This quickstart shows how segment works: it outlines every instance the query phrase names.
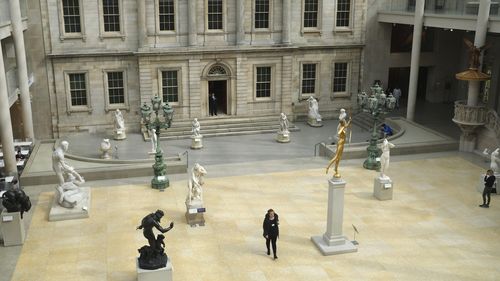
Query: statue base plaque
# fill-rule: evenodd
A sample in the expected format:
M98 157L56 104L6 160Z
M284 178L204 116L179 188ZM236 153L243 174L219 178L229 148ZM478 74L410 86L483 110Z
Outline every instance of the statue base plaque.
M481 193L483 192L485 187L484 184L484 177L487 175L483 173L484 174L481 174L479 179L479 183L477 187L477 190ZM495 173L496 181L494 185L493 184L493 188L496 188L496 194L500 195L500 187L498 184L498 183L500 180L500 173Z
M329 185L328 192L328 200L327 223L326 231L323 235L313 236L310 238L323 255L333 255L346 253L357 252L357 247L342 234L344 202L344 195L346 182L340 178L333 178L328 181Z
M91 194L90 187L80 187L82 198L83 199L76 204L73 208L67 208L60 205L58 201L58 196L57 191L53 200L49 215L49 221L57 221L87 218L89 217L89 211L91 204Z
M136 269L138 277L137 281L172 281L173 279L173 268L171 263L170 258L169 258L165 267L153 270L141 269L139 266L139 262L137 258L136 263Z
M321 120L318 120L315 118L308 117L308 119L307 124L313 127L322 127L323 125Z
M191 149L201 149L203 147L203 143L202 140L203 136L191 136L191 141L192 139L191 145Z
M22 218L21 220L20 212L14 212L10 213L5 210L3 210L1 214L1 227L4 244L5 247L10 246L23 245L25 238L25 231L24 222Z
M286 143L290 142L290 140L289 133L278 132L276 139L276 141L282 143Z
M375 197L379 200L383 201L384 200L392 200L393 198L393 184L392 180L388 177L376 177L374 180L374 197Z
M204 208L202 203L198 204L190 204L186 201L186 211L185 215L187 223L191 226L196 226L194 225L203 226L205 225L204 212L207 210Z

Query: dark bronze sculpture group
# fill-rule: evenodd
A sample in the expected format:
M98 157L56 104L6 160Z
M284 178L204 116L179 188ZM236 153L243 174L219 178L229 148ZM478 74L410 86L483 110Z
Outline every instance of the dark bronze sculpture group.
M148 240L149 245L145 245L138 250L140 254L139 259L139 268L143 269L152 270L166 267L168 258L164 250L165 245L164 240L165 236L163 234L159 234L155 237L152 229L155 228L162 233L166 233L174 227L174 223L171 221L169 228L163 228L160 224L160 220L164 215L164 211L158 210L154 213L150 213L142 219L141 224L137 229L142 229L144 237Z
M2 205L6 208L8 212L20 212L21 218L23 218L23 213L30 210L31 206L30 198L26 195L24 191L20 189L12 189L5 192L2 196Z

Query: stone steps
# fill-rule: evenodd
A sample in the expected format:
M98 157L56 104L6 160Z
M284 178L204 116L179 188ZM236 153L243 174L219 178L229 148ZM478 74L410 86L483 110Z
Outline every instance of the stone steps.
M200 133L205 137L225 136L246 135L268 133L275 133L279 128L279 116L273 115L266 115L268 116L234 117L226 116L206 118L198 118L201 128ZM182 139L191 138L192 120L180 120L174 122L171 127L165 131L163 129L160 135L160 139L164 140L175 139ZM290 122L289 131L297 131L300 129ZM147 132L144 132L144 137L147 141L149 137Z
M366 112L361 112L353 116L352 123L356 125L364 130L369 131L372 129L373 125L373 119L370 113Z

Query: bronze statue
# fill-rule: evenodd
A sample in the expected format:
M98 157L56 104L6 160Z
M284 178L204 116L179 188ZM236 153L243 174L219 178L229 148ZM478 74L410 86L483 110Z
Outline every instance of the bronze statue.
M329 164L326 169L326 173L328 174L329 168L334 164L335 164L334 173L333 177L338 178L342 177L338 171L338 167L343 154L344 146L346 139L346 133L347 129L351 126L351 121L352 121L351 117L347 122L345 118L341 118L339 121L339 125L337 130L338 136L338 141L335 155L329 163Z
M153 232L153 228L156 228L159 232L165 233L169 231L174 227L174 223L171 221L169 228L163 228L160 224L160 219L164 216L164 212L158 209L155 213L151 213L142 219L141 224L137 229L143 229L143 233L144 237L148 240L149 246L145 245L138 250L140 254L139 261L139 267L142 269L147 269L151 270L161 268L166 266L168 258L164 251L165 242L163 242L165 235L159 234L156 238Z
M3 206L7 209L7 212L20 212L21 219L23 217L23 213L29 211L31 208L31 203L30 198L26 195L24 191L20 189L12 189L5 192L2 196L2 202Z
M464 37L464 41L469 50L469 69L478 69L480 65L480 60L481 52L489 48L492 45L488 44L487 45L477 48L472 42L465 38Z

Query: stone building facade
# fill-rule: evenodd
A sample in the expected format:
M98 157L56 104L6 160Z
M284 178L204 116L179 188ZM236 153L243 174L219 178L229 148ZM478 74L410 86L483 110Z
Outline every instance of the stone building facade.
M44 137L60 137L72 132L87 130L91 132L107 130L112 127L112 110L122 108L129 129L138 131L140 124L139 106L157 94L175 108L174 120L209 117L208 95L214 93L218 100L219 113L229 116L244 117L274 115L284 112L293 120L306 116L307 98L312 95L319 99L320 112L326 118L336 116L340 107L353 107L359 89L365 24L366 2L362 0L172 0L30 0L31 12L38 12L33 21L39 21L42 36L29 35L33 42L39 42L44 48L44 55L39 55L40 50L32 49L31 54L37 80L45 81L38 85L36 99L50 108L50 119L41 113L35 121L40 123L37 133Z

